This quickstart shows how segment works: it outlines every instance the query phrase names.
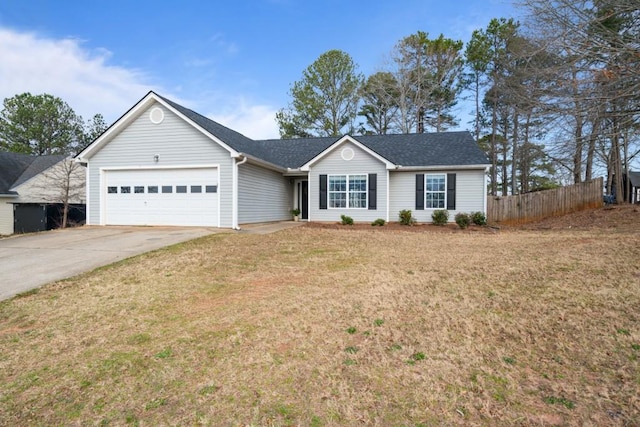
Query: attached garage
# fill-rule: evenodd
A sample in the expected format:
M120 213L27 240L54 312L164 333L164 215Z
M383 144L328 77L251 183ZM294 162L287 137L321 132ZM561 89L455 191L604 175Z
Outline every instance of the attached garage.
M103 170L103 188L101 193L103 198L103 217L105 225L160 225L183 226L219 226L219 175L217 167L190 167L185 168L121 169Z

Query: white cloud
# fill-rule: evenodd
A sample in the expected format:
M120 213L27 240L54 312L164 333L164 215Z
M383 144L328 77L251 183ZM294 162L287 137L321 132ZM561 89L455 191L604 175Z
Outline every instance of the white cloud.
M153 87L144 81L150 78L140 71L107 64L112 54L104 48L91 52L83 48L80 39L62 39L58 40L43 38L33 33L18 32L0 28L0 100L24 92L35 94L48 93L61 98L86 120L100 112L109 123L115 120Z
M227 127L237 131L250 138L257 139L268 139L279 138L279 133L275 118L277 110L271 106L265 105L252 105L243 98L239 98L232 103L229 107L222 111L210 113L206 116Z
M155 77L143 71L109 64L112 53L105 49L87 50L79 39L52 39L42 37L34 33L20 32L0 27L0 100L25 92L36 94L48 93L61 98L86 120L100 112L110 124L127 111L151 89L186 106L197 104L199 112L210 111L207 116L251 138L262 139L279 137L275 117L276 109L267 105L252 105L246 97L239 96L234 98L222 93L217 93L213 97L205 88L199 87L198 94L184 93L179 83L171 89L161 88L148 83ZM199 66L208 65L197 61L188 65Z

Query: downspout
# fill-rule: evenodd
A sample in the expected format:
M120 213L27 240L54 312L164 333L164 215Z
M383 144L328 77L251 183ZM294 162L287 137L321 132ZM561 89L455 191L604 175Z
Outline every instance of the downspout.
M232 171L232 193L232 228L236 230L240 230L238 223L238 180L239 182L238 166L243 164L249 159L241 153L240 153L238 157L234 159L234 163ZM243 159L238 162L239 158Z

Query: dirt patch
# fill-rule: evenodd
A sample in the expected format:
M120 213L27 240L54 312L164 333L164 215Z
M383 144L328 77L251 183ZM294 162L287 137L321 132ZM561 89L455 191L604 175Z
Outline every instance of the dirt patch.
M540 230L579 229L601 229L608 230L615 229L621 231L640 231L640 205L626 205L614 205L598 208L585 210L561 216L547 218L537 222L516 226L500 226L500 228L505 229Z

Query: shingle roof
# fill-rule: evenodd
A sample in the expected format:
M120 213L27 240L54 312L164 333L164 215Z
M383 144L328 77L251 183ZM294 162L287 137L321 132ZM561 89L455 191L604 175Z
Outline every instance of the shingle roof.
M485 165L489 163L486 155L478 146L469 132L465 131L453 132L414 134L352 136L352 138L396 165L405 166L446 166ZM288 168L298 168L314 158L340 139L332 136L321 138L306 138L283 140L278 139L255 141L262 146L265 154L264 160Z
M485 153L479 148L469 131L455 132L390 135L375 135L353 136L359 142L396 165L407 166L448 166L485 165L489 163ZM253 140L173 101L155 94L182 114L238 152L246 154L284 168L297 169L324 151L340 138L334 137L317 137L313 138Z
M631 182L632 186L636 187L640 187L640 172L629 171L628 175Z
M21 184L52 166L66 157L64 155L36 156L7 152L0 152L0 194L16 195L16 193L10 189Z

